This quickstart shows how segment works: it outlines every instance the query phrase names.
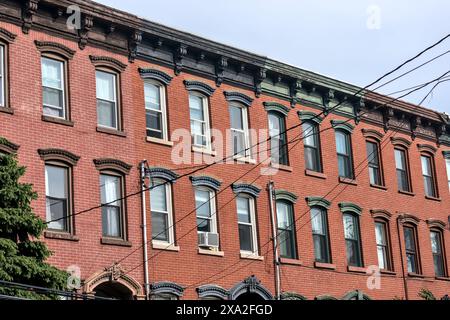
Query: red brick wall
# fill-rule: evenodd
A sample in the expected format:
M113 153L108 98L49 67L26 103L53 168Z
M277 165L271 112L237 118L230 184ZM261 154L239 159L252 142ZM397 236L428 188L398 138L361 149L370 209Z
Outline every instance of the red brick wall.
M176 243L180 248L179 252L153 250L149 244L149 256L159 255L149 261L150 282L168 280L187 287L196 284L216 284L228 289L253 274L274 294L274 275L269 207L266 185L272 178L276 188L289 190L299 196L295 209L298 251L302 266L282 264L282 290L300 293L308 298L326 294L341 297L347 292L360 289L373 298L391 299L404 296L400 252L396 223L398 213L410 213L421 219L418 229L421 263L425 279L408 278L409 297L414 299L421 288L428 288L438 297L450 292L450 281L435 280L428 227L424 220L432 218L446 221L450 211L450 200L444 159L440 147L435 159L441 201L425 200L419 154L417 144L429 142L418 139L412 142L409 154L414 196L401 195L397 191L393 146L389 141L382 154L387 191L369 187L367 168L357 178L357 186L340 184L326 199L330 200L343 190L332 202L328 215L332 257L336 271L315 269L310 217L305 196L325 196L338 182L336 151L333 129L321 133L323 165L326 179L305 176L303 146L300 142L289 154L292 172L282 171L272 177L262 176L255 182L262 190L256 204L259 242L264 261L240 259L235 200L218 212L220 239L223 257L200 255L197 249L197 232L191 232ZM174 168L171 160L171 147L146 142L143 83L138 71L139 67L157 68L173 76L172 69L140 61L130 64L125 57L88 45L85 50L79 50L77 43L31 30L29 35L22 34L20 28L1 22L0 26L18 35L14 43L9 46L10 64L10 100L14 115L0 113L0 135L21 146L18 152L20 163L28 167L24 181L31 182L40 196L33 204L37 214L45 219L45 202L44 163L37 153L38 148L61 148L82 157L73 170L74 212L100 205L99 174L92 161L97 158L116 158L134 166L126 179L126 193L139 191L138 166L140 161L146 158L151 166ZM79 242L45 239L54 254L49 261L62 269L74 264L80 266L83 279L87 279L137 249L142 244L141 197L137 196L127 199L127 229L132 248L101 244L101 210L96 210L75 217L75 227ZM338 204L343 201L356 203L364 209L360 220L364 263L365 267L377 264L374 223L370 209L384 209L392 213L390 226L395 275L383 275L380 290L367 290L367 275L347 272L347 267L342 217ZM77 52L69 64L70 106L74 128L42 121L40 54L34 44L34 40L46 40L61 43ZM128 65L121 78L123 126L126 138L96 132L95 66L89 61L89 55L100 55L113 57ZM167 89L169 116L169 135L177 128L189 128L188 94L183 83L185 79L196 79L215 87L214 81L182 72L181 76L175 76ZM178 239L196 226L194 193L190 180L186 177L173 184L174 214L175 221L192 214L174 227ZM211 127L225 131L229 126L228 105L223 94L225 90L239 91L254 97L253 92L223 84L210 98ZM223 189L255 166L250 164L214 166L201 172L220 179ZM255 99L249 110L250 127L254 129L267 129L267 114L263 107L263 101L275 101L289 106L288 102L263 95ZM352 136L354 162L356 166L366 159L365 140L360 129L382 129L363 122L356 126ZM142 264L143 256L140 249L121 263L125 271ZM299 123L298 110L315 110L298 105L289 112L286 126L290 127ZM218 196L217 204L219 209L235 196L229 187ZM138 283L143 283L143 266L129 273ZM257 178L260 172L258 167L240 181L250 182ZM183 298L192 299L198 298L194 287L188 287ZM331 113L322 123L322 128L330 126L330 119L345 119ZM444 233L448 264L450 241L447 229ZM288 132L288 140L295 138L301 132L299 128ZM409 136L402 134L395 135L411 140ZM221 271L217 277L208 278Z

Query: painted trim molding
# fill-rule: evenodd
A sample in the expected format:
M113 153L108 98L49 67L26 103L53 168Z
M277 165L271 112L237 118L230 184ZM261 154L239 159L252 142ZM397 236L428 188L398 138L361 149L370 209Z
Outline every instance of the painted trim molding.
M190 91L195 91L200 92L208 96L208 97L212 95L215 91L215 89L207 84L199 81L189 80L184 80L184 84L187 90Z
M76 52L76 51L71 49L66 46L59 43L47 41L43 41L35 40L34 42L38 50L42 53L55 53L69 60L71 60L74 56Z
M411 146L412 142L404 138L400 137L391 137L391 143L396 146L401 146L407 149Z
M5 138L1 137L0 138L0 151L1 151L8 154L12 154L17 152L20 147L20 146L16 144L11 142Z
M339 202L339 207L342 213L351 212L361 216L362 213L362 208L356 204L349 202L341 202L340 204Z
M302 122L307 121L312 121L318 124L321 124L323 120L324 119L316 114L316 113L309 111L302 110L297 112L299 118Z
M379 142L383 140L384 134L376 130L372 129L362 129L363 136L366 138L371 138L376 140Z
M98 56L90 55L89 57L91 61L94 66L99 67L106 67L111 68L119 72L119 73L125 71L127 65L116 59L111 57L103 56Z
M318 197L312 196L311 197L307 197L305 198L309 207L313 207L318 206L322 207L326 209L329 209L331 205L331 202L322 197Z
M286 117L288 116L290 109L284 105L276 102L264 102L263 104L266 112L274 111L282 114Z
M17 36L17 35L5 29L0 27L0 39L6 42L6 43L10 43L14 42Z
M236 183L232 185L232 189L235 194L243 193L248 194L256 198L257 197L259 197L259 195L261 191L262 190L254 185L242 183Z
M199 298L216 297L220 299L227 300L229 297L229 291L219 286L215 285L203 285L203 286L196 288Z
M190 179L192 183L193 186L205 186L213 189L217 191L219 190L222 183L218 180L214 178L207 176L191 176Z
M235 285L230 291L230 300L235 300L241 295L247 293L252 293L257 294L265 300L273 300L273 297L269 290L264 287L259 279L254 275L252 275L241 282Z
M151 79L156 80L166 85L170 84L173 78L168 74L162 71L157 69L147 68L139 68L138 70L142 79Z
M153 179L153 178L157 178L165 180L172 183L176 182L176 181L179 177L180 176L171 170L165 168L157 167L153 167L151 168L146 169L146 173Z
M244 94L239 92L229 91L225 91L224 94L227 101L232 102L238 102L244 104L245 106L250 107L252 104L253 100L254 99Z
M354 126L349 123L345 121L339 120L332 120L330 121L332 126L335 130L342 130L346 131L351 134L353 132L354 128Z
M291 192L285 190L279 189L280 190L275 190L275 199L278 200L284 200L288 201L292 203L296 203L298 199L298 196Z
M389 211L382 209L371 209L370 212L373 218L381 218L389 221L391 219L392 215Z
M173 282L163 281L162 282L158 282L150 284L150 290L151 290L150 294L161 294L166 293L176 295L177 297L181 297L182 296L184 292L184 288L181 286Z
M68 151L60 149L52 148L48 149L38 149L38 153L43 161L50 161L52 160L57 161L61 161L71 165L71 166L75 166L78 162L80 158L80 157Z
M100 171L105 170L114 170L126 175L128 175L129 174L132 167L132 165L130 165L122 161L117 159L106 158L102 158L100 159L94 159L93 161L96 167L96 169Z

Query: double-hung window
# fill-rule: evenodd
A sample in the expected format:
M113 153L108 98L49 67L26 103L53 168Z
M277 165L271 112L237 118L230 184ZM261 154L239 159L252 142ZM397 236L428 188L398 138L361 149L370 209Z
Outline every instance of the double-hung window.
M65 74L65 61L44 56L41 59L42 74L43 104L43 111L44 115L59 118L66 119Z
M411 192L411 186L409 178L409 173L408 158L406 152L406 150L396 148L395 151L395 157L396 169L398 188L400 191Z
M389 231L387 222L382 220L376 220L375 225L376 243L377 247L378 265L380 269L385 270L392 270L392 265L390 249L389 238Z
M323 263L331 263L331 258L329 242L329 238L327 218L327 213L325 209L320 207L312 207L311 210L311 219L312 229L314 248L315 257L315 261Z
M420 269L418 253L417 244L417 232L415 227L411 226L404 226L404 233L406 253L407 263L407 271L411 273L420 274Z
M69 232L70 230L69 218L70 194L70 188L69 179L70 169L67 167L54 164L46 164L45 169L46 200L46 221L47 219L49 229L60 231Z
M450 158L447 158L446 161L446 166L448 181L448 186L450 192Z
M123 226L123 200L121 199L123 194L123 184L122 177L118 175L108 174L101 174L100 177L101 197L102 211L102 225L103 237L122 238L124 237Z
M278 200L276 203L278 233L277 231L278 236L280 252L280 256L284 258L297 259L296 236L296 232L294 220L294 215L293 206L290 202L282 200Z
M435 178L434 173L433 158L427 155L421 155L422 175L423 175L424 185L425 192L426 196L436 198L437 196L437 191Z
M210 126L209 122L208 101L207 97L199 93L195 92L190 92L189 97L190 117L190 121L192 141L192 145L196 147L207 149L211 149Z
M366 141L366 150L368 159L369 177L371 185L382 186L383 184L383 180L381 164L379 144L375 142L371 141Z
M6 46L1 43L0 44L0 107L4 107L6 106L5 95L6 90L5 73L5 47Z
M106 128L119 130L118 96L117 91L117 74L101 70L96 70L96 84L97 106L97 115L98 125Z
M443 235L441 231L437 230L431 230L430 234L431 240L431 244L435 274L438 277L446 277L446 270L445 257L443 243Z
M152 240L155 241L172 244L174 240L173 224L171 192L171 184L161 179L154 179L154 188L150 192L151 211L152 221Z
M165 94L165 86L155 81L147 80L144 84L145 101L146 117L146 123L147 137L149 137L164 140L168 140L167 119L167 114Z
M197 230L199 234L217 234L217 220L215 204L215 192L209 188L203 187L196 187L195 190L196 214L197 216Z
M255 203L254 198L240 195L236 198L237 204L238 226L239 230L240 250L241 252L257 254L258 250L257 241L256 220L255 215Z
M345 212L343 216L344 226L344 231L346 243L347 261L349 266L362 267L363 265L362 259L361 244L359 225L359 218L357 215L346 213Z
M316 123L309 121L302 123L305 155L305 165L307 170L318 172L322 172L321 156L320 147L320 143L318 126Z
M232 143L233 147L233 155L240 157L249 157L250 153L249 146L250 148L250 143L248 125L248 112L247 108L237 103L232 102L229 107L231 127L230 127Z
M269 122L270 150L271 148L271 159L272 163L276 164L285 165L289 165L288 158L287 133L286 132L285 117L281 114L271 110L268 114Z
M336 142L336 147L338 159L338 166L339 176L343 178L353 179L354 178L352 158L352 150L351 146L350 133L342 130L336 130L335 136Z

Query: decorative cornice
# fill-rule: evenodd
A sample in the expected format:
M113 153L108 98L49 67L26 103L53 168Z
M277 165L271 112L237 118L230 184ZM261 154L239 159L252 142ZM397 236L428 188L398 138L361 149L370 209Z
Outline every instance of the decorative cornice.
M300 120L303 122L308 121L313 121L318 124L320 124L323 120L324 119L317 114L313 112L309 111L302 110L297 112L298 115Z
M435 229L445 230L447 226L447 225L444 221L436 219L427 219L426 221L428 226L431 228L437 228Z
M184 44L179 44L176 48L173 53L174 71L175 75L178 76L182 71L184 66L183 61L188 52L188 46Z
M390 220L392 216L392 214L386 210L382 209L371 209L370 212L373 218L381 218L386 220Z
M143 32L140 30L134 30L130 36L128 40L129 61L130 63L134 63L135 59L136 59L138 47L141 43L142 42Z
M298 93L302 88L302 80L298 79L293 79L290 84L289 87L290 96L291 104L291 108L294 108L297 103L298 103L297 99L297 95Z
M159 81L166 85L169 85L173 78L174 77L172 77L166 73L160 70L148 68L142 69L144 68L139 68L139 72L142 78L145 79L151 79Z
M240 183L235 183L232 185L232 189L235 194L243 193L248 194L254 197L258 197L261 191L261 189L255 186L250 184Z
M38 10L38 6L39 0L27 0L23 3L22 10L22 31L24 34L28 34L33 24L34 17L36 14Z
M383 140L384 134L376 130L372 129L362 129L363 136L366 138L371 138L376 140L380 142L381 141Z
M340 204L339 202L339 207L342 213L350 212L355 214L360 215L362 214L362 208L359 206L353 203L347 202L341 202Z
M332 126L335 130L342 130L346 131L351 134L353 132L354 128L355 127L346 121L338 120L332 120L330 121Z
M8 154L12 154L17 152L20 146L11 142L5 138L1 137L0 138L0 151Z
M47 161L61 161L71 165L71 166L75 166L79 160L81 158L80 157L68 151L60 149L51 148L49 149L38 149L38 153L40 156L42 160Z
M51 52L51 53L55 53L62 56L67 59L72 59L76 51L69 48L59 43L47 41L43 41L35 40L35 44L38 50L42 53Z
M263 104L265 109L267 112L274 111L278 112L282 114L287 117L289 113L290 110L291 109L279 103L275 102L264 102Z
M132 165L130 165L120 160L108 158L103 158L99 159L94 159L93 161L97 169L97 170L101 171L106 170L112 170L117 171L123 174L128 175L132 167Z
M165 180L170 182L173 183L179 178L179 175L172 171L168 169L157 167L152 167L154 168L150 168L146 169L146 173L153 179L153 178L157 178Z
M431 145L427 144L417 144L417 146L419 150L419 152L425 152L429 153L433 155L435 155L438 150L437 148Z
M267 72L266 68L259 68L256 72L254 76L255 92L255 96L259 98L262 92L262 83L267 77Z
M307 197L305 198L309 207L313 207L318 206L322 207L326 209L329 209L331 205L331 202L322 197L318 197L312 196L311 197Z
M213 189L217 191L219 190L222 183L216 179L208 176L191 176L190 179L191 181L193 186L205 186Z
M243 281L234 286L230 291L229 296L230 300L234 300L242 294L246 293L250 293L257 294L266 300L272 300L273 296L268 289L261 285L261 282L256 276L252 275Z
M188 91L197 91L202 93L208 96L211 96L215 91L215 89L210 86L209 85L199 81L188 80L184 80L184 82L185 86Z
M124 72L127 66L127 65L114 58L105 56L96 56L90 55L89 57L91 61L96 67L100 67L102 66L111 68L119 72Z
M81 18L81 23L82 21L81 27L78 31L79 40L78 42L80 50L84 50L89 40L89 34L92 28L94 23L94 19L92 15L89 15L83 14Z
M281 300L307 300L307 298L302 295L292 292L283 292L280 297Z
M404 213L406 214L401 214L399 217L402 222L402 223L406 223L413 224L417 226L420 222L420 219L414 215L408 214Z
M278 200L284 200L288 201L292 203L296 203L298 199L298 196L291 192L284 190L275 190L275 199Z
M450 159L450 150L447 150L442 152L445 159Z
M216 297L224 300L228 299L229 295L229 291L219 286L215 285L203 285L203 286L196 288L199 298Z
M412 143L406 139L401 137L391 137L391 141L393 145L397 146L401 146L407 149L411 146Z
M249 107L252 105L253 99L250 97L242 93L238 92L225 91L224 94L227 101L232 102L238 102L243 104L248 107Z
M175 283L166 281L161 282L153 283L150 286L151 294L159 294L166 293L176 295L177 297L181 297L183 295L184 289L183 287Z
M10 43L14 42L14 41L17 36L17 35L5 29L0 27L0 40L2 40L8 43Z
M224 80L224 74L225 70L228 66L228 58L223 56L221 56L217 62L215 67L216 69L216 86L219 87L220 87Z

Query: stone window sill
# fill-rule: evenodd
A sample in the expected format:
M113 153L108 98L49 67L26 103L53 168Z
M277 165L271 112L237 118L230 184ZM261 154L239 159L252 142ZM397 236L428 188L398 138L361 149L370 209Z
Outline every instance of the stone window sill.
M363 274L367 273L367 272L366 268L362 267L348 266L347 269L348 272L361 273L365 273Z
M413 273L409 272L408 275L408 277L414 278L418 278L421 279L425 278L425 276L421 274Z
M280 258L280 262L281 264L292 265L302 266L303 264L301 260L286 258Z
M66 119L58 118L45 115L42 115L42 121L48 122L51 123L63 125L72 127L74 126L74 122L71 121Z
M440 202L443 200L440 198L433 197L429 196L425 196L426 199L429 200Z
M321 179L327 179L327 175L323 174L325 173L317 172L310 170L306 169L308 170L305 170L305 175L308 176L309 176Z
M395 276L396 274L396 272L389 270L381 269L380 272L381 274Z
M198 251L199 254L204 255L208 255L220 257L224 257L224 252L222 251L217 251L205 249L199 248Z
M195 146L192 146L192 152L200 153L205 154L212 156L216 156L217 154L216 152L208 149Z
M409 196L415 196L415 193L410 192L408 191L398 190L398 193Z
M153 249L169 251L178 252L180 251L180 247L179 246L175 246L172 244L165 243L161 242L152 242L152 247Z
M356 181L356 180L348 178L343 177L339 177L339 183L342 183L350 185L356 186L358 185Z
M445 281L450 281L450 277L435 277L436 280Z
M233 159L240 163L255 164L256 164L256 160L248 157L237 156L233 156Z
M132 243L128 241L122 239L118 239L112 238L102 237L100 243L106 245L110 245L126 247L131 247L132 245Z
M245 259L255 260L264 261L264 257L262 256L260 256L254 253L244 252L240 252L240 258Z
M162 145L172 147L174 146L174 142L161 139L150 137L146 137L146 141L148 142Z
M315 269L316 268L323 269L335 270L336 269L336 265L335 264L327 263L317 262L317 260L314 264Z
M0 112L9 114L13 115L14 114L14 110L13 109L8 107L0 106Z
M70 233L65 232L51 231L48 230L44 232L44 237L50 239L62 240L73 241L75 242L79 241L79 237L76 236Z
M371 184L369 185L373 188L374 188L386 191L389 189L386 187L381 185Z
M270 166L275 169L280 169L278 170L289 172L293 172L293 168L291 166L279 164L273 163L271 163Z
M117 130L112 128L108 128L99 126L97 126L96 131L100 133L104 133L109 135L113 135L121 137L125 137L127 136L125 132Z

